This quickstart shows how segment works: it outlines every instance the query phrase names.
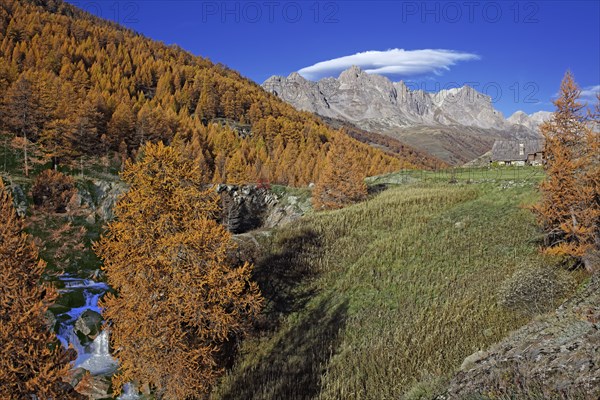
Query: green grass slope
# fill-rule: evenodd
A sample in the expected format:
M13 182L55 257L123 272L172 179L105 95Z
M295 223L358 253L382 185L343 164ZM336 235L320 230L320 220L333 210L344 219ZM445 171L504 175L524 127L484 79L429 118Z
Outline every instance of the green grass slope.
M256 264L256 276L268 301L261 330L255 337L243 343L237 362L213 394L212 399L399 399L419 382L427 381L426 387L443 381L460 366L465 357L496 342L527 321L524 316L497 306L496 296L499 285L521 265L543 263L538 248L538 233L532 214L522 206L536 201L535 184L542 176L534 170L521 169L518 173L508 169L491 176L489 171L462 171L450 175L454 184L448 184L448 176L416 172L378 178L373 184L401 183L364 203L338 211L312 214L292 226L262 237L266 253Z

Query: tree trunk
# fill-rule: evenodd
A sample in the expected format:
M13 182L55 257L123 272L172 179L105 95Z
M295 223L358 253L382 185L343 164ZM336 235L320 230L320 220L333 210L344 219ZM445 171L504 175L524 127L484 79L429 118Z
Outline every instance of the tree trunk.
M23 136L24 142L23 147L24 145L24 168L25 176L28 177L29 175L28 155L27 144L27 136L25 132L23 132Z

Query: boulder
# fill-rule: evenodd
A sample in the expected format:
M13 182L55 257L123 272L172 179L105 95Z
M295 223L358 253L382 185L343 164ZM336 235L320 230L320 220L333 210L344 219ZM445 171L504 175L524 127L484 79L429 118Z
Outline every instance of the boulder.
M48 328L52 331L54 331L57 321L56 317L53 312L52 313L49 309L45 314Z
M486 357L489 354L485 351L480 350L476 352L465 358L465 359L461 365L460 370L462 371L466 371L472 368L480 361Z
M108 394L111 388L111 382L110 377L102 376L94 376L89 374L85 374L75 388L77 392L85 396L89 399L110 399L113 397Z
M63 379L63 381L69 384L73 387L76 387L86 374L86 370L82 368L73 368L72 370L71 368Z
M10 186L12 193L14 205L16 212L19 217L25 217L27 210L27 198L23 190L19 185L14 184Z
M98 335L101 330L102 322L103 321L102 316L98 313L92 310L87 310L81 314L81 315L75 322L73 329L82 344L86 344L92 342Z
M88 225L92 225L95 224L96 221L95 214L90 214L86 216L85 220Z
M305 211L300 208L297 204L294 204L275 208L269 212L265 219L264 225L263 226L267 228L272 228L289 224L299 218L303 215Z

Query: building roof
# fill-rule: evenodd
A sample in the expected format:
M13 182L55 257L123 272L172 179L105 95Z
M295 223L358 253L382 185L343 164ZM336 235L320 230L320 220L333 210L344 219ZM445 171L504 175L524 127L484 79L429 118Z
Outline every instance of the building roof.
M534 154L543 151L543 146L544 144L543 140L513 140L509 141L497 140L494 144L492 150L492 161L526 161L528 154Z

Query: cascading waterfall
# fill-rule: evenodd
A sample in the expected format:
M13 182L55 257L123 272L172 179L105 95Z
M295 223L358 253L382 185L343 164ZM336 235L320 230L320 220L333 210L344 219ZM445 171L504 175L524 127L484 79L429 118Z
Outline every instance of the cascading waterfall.
M109 348L109 332L105 330L100 333L94 340L91 345L92 352L80 364L75 366L88 370L93 375L107 374L114 371L118 367L116 360L110 355Z
M116 399L121 400L138 400L140 397L137 389L134 384L128 383L123 386L123 393Z
M104 283L94 281L90 279L82 279L68 275L60 277L64 284L64 288L60 290L61 295L66 295L81 292L84 302L83 306L77 307L73 307L67 311L57 316L61 321L57 336L61 342L66 347L72 344L78 355L72 366L84 368L94 375L108 373L116 369L117 365L116 361L110 356L109 349L109 336L108 332L104 331L99 334L89 346L83 346L73 329L75 322L86 310L90 310L100 313L98 302L101 296L108 290L108 286Z
M109 335L108 331L102 331L92 345L93 349L93 355L98 356L104 356L109 355Z
M84 304L79 307L74 307L63 313L56 315L61 321L58 331L57 336L60 341L66 348L71 344L78 354L77 360L73 363L77 367L87 356L87 350L81 343L74 331L73 327L76 321L86 310L90 310L100 312L98 305L98 300L108 288L107 284L97 282L90 280L82 280L68 276L60 277L64 284L64 288L59 291L63 296L81 291L84 299Z
M109 340L109 332L105 330L99 333L97 337L88 345L83 346L74 330L74 325L77 320L87 309L100 313L98 302L100 298L109 288L107 284L89 279L83 279L69 275L65 275L60 278L65 287L59 291L63 295L81 294L83 298L83 305L71 308L67 311L57 314L56 318L60 321L57 336L63 345L67 348L71 345L77 352L77 358L73 363L73 367L86 369L93 375L105 375L114 372L118 366L117 361L110 355ZM139 399L138 391L133 384L126 384L124 388L124 394L118 399L127 400L134 400Z

